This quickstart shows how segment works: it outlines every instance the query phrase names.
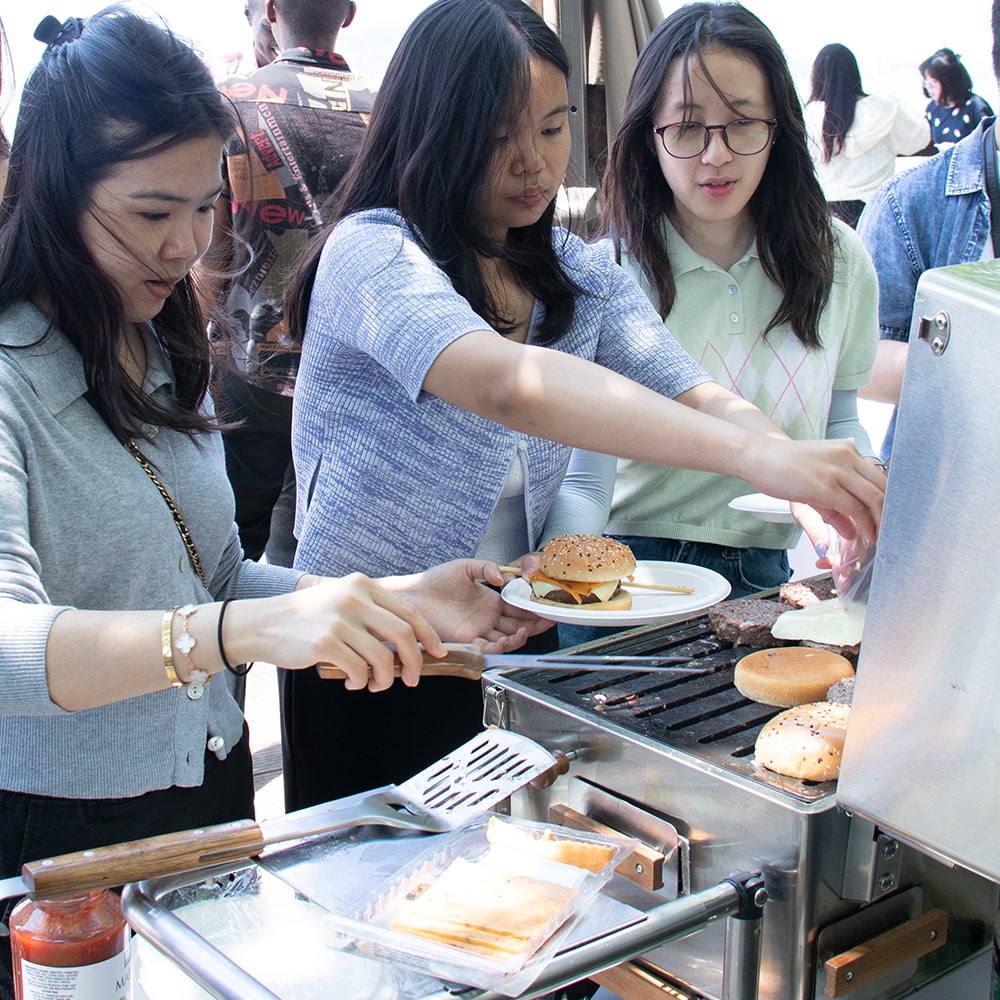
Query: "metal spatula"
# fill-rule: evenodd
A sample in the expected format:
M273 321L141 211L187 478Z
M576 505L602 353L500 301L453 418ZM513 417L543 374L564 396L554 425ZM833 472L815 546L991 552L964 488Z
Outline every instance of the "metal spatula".
M21 876L0 880L0 899L27 894L42 896L106 886L112 886L257 856L267 845L366 824L438 833L454 829L488 810L549 769L564 766L534 741L502 729L488 729L399 786L388 786L258 823L246 820L123 843L25 864Z

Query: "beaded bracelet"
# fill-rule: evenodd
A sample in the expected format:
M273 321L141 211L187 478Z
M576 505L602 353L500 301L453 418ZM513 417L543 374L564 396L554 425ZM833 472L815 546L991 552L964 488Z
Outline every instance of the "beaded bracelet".
M226 610L231 601L229 598L222 602L220 609L217 626L217 638L218 648L221 660L227 670L236 675L242 677L248 674L253 664L249 663L235 666L230 663L225 651L223 640L223 622Z
M198 607L187 603L185 606L178 608L177 612L181 619L182 625L181 635L174 641L174 647L180 651L187 662L189 670L189 680L183 684L187 697L193 701L199 700L205 692L205 686L210 678L207 672L197 667L192 659L191 652L197 644L196 640L190 633L188 629L188 620L198 612Z

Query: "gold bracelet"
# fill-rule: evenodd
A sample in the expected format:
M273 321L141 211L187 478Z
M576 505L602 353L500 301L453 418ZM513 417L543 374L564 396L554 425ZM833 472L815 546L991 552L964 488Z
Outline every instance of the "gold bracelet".
M175 670L171 647L173 616L180 608L174 607L164 613L161 631L161 647L164 671L171 686L176 688L183 686Z
M199 700L204 695L204 685L209 681L209 673L196 667L191 656L191 651L198 643L188 630L188 621L198 610L197 606L188 604L176 610L182 621L182 630L180 635L174 643L174 647L180 651L187 662L189 670L189 680L183 683L187 697L192 700Z

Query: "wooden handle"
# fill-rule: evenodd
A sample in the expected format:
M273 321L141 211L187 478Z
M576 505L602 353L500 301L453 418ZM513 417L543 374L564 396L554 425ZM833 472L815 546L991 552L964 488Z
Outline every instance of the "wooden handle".
M944 945L947 939L948 913L941 909L933 909L825 961L826 979L824 995L830 998L838 998L872 982L887 973Z
M651 848L644 844L639 844L632 853L617 865L615 871L630 881L650 890L655 891L663 887L663 865L665 859L663 853ZM566 805L560 803L550 806L548 821L573 829L607 835L622 836L621 832L601 823Z
M34 895L43 896L102 887L118 886L148 878L178 873L207 865L253 857L264 848L263 830L250 819L198 829L157 836L26 863L22 868L22 876L32 888Z
M421 676L443 676L458 677L471 680L480 680L484 667L484 656L478 647L471 645L445 643L446 654L444 658L433 658L424 652ZM329 664L317 664L317 670L321 678L329 680L342 680L347 678L346 671ZM401 664L397 661L394 667L394 675L398 678L401 673Z
M632 580L623 580L622 585L623 589L636 588L664 592L689 595L694 593L695 588L688 586L676 586L661 584L639 582Z

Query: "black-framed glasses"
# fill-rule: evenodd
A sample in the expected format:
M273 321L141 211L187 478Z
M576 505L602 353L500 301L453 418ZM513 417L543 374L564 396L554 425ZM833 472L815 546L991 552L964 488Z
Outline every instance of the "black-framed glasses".
M752 155L763 151L771 141L778 124L778 119L743 118L734 120L724 125L706 125L698 122L684 121L665 125L653 126L653 132L658 135L665 151L675 158L692 158L701 154L707 149L712 130L721 130L726 147L732 152L739 155Z

